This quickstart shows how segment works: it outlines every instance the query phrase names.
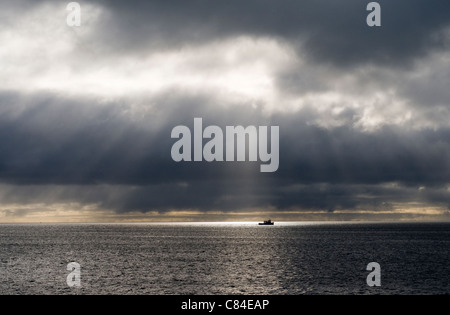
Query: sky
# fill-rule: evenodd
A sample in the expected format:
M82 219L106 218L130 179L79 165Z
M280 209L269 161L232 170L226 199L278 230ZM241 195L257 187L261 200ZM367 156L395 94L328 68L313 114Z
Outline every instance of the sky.
M446 0L400 0L378 1L381 8L381 27L369 27L366 22L368 1L298 0L216 0L177 0L81 1L81 26L67 25L67 0L0 0L0 222L103 222L192 221L295 220L420 220L449 221L450 216L450 3ZM193 128L194 118L202 118L204 126L279 126L279 168L275 173L261 173L256 162L176 162L171 159L172 129L180 124Z

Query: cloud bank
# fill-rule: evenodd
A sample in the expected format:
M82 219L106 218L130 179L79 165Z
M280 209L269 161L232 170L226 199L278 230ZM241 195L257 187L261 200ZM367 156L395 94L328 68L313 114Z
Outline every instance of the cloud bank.
M366 213L392 214L409 217L448 219L450 180L450 114L449 110L450 56L448 52L450 33L450 13L448 1L436 1L432 6L423 1L379 1L382 9L382 27L370 28L365 24L367 3L363 1L244 1L147 1L82 1L82 26L67 27L65 4L59 1L22 1L3 2L0 17L0 151L0 222L31 215L36 209L61 207L67 213L75 208L96 216L107 211L118 214L149 213L162 215L175 211L196 211L196 219L208 220L212 211L228 214L253 211L270 211L273 215L290 213L300 220L308 213L322 213L329 218L344 213L340 218L373 218ZM178 125L192 126L195 117L202 117L205 125L275 125L280 126L280 165L276 174L259 173L259 163L241 162L206 163L176 163L171 158L171 129Z

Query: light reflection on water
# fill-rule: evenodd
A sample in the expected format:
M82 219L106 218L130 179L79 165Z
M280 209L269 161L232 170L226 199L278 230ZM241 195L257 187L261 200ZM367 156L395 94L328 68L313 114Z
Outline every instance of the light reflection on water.
M449 293L450 268L449 264L450 224L436 223L425 223L417 224L290 222L276 222L274 226L258 226L256 222L235 222L213 223L199 223L92 224L0 224L0 294L254 294L436 294ZM82 287L77 289L69 288L66 283L67 263L77 261L82 267ZM367 264L373 261L380 263L382 270L382 287L372 289L366 285Z

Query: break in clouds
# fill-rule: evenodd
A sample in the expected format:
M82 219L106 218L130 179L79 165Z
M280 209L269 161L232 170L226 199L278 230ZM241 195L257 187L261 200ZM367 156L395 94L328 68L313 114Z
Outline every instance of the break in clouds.
M303 213L320 212L329 215L366 213L403 214L413 209L416 216L431 214L447 219L450 202L450 93L450 4L446 1L378 1L382 9L382 27L367 27L366 1L82 1L81 27L69 27L66 23L66 3L62 1L1 1L0 24L0 220L29 215L40 208L89 209L93 214L108 211L120 214L193 210L202 212L217 211L232 213L267 210L274 214L295 213L300 220ZM201 117L205 126L279 126L279 169L273 173L261 173L256 162L176 163L171 159L172 129L180 124L193 129L194 117Z

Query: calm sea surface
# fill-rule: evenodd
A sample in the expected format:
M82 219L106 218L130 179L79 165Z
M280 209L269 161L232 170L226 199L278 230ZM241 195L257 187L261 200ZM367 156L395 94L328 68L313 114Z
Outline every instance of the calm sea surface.
M306 223L279 223L274 226L258 226L254 223L201 223L191 224L0 224L0 294L242 294L264 294L283 295L306 294L450 294L450 223L336 223L332 224ZM66 279L70 272L66 268L69 262L78 262L81 267L81 288L72 288L67 285ZM372 261L381 265L381 287L369 287L365 281L369 273L365 268Z

